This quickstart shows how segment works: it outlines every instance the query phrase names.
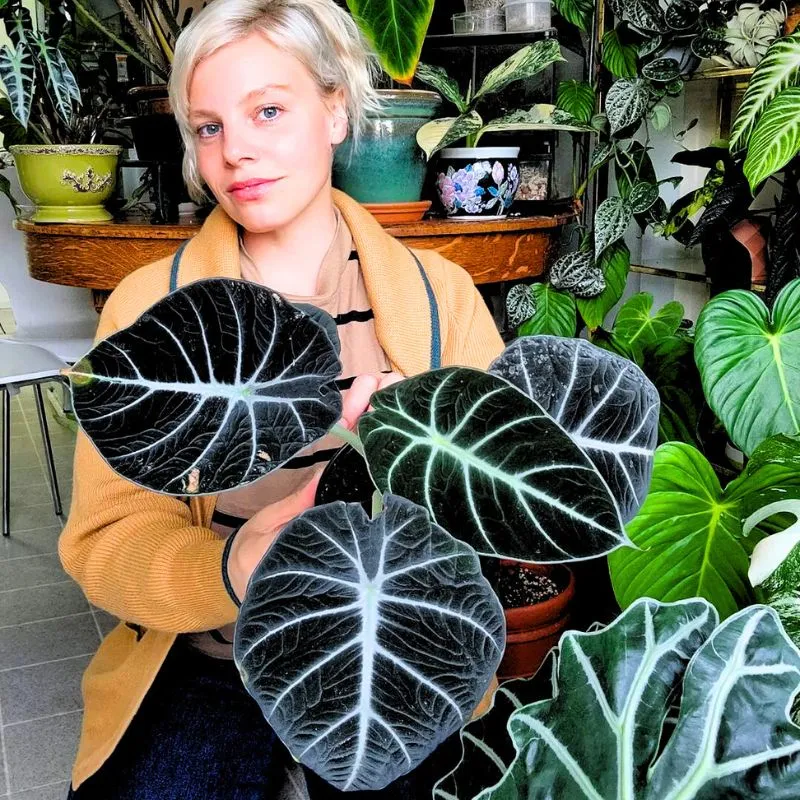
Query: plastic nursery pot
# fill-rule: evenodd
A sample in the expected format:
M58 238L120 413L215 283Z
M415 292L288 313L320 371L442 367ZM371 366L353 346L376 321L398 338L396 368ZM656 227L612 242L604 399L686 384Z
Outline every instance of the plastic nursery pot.
M114 145L91 144L87 145L12 145L9 149L15 160L22 190L38 206L32 217L33 222L95 223L109 221L113 217L103 206L115 188L117 173L117 163L122 147Z
M575 593L575 580L573 572L564 565L537 565L501 560L500 566L516 565L520 570L551 576L561 589L558 595L542 602L520 607L504 609L506 624L506 649L497 673L498 679L529 677L536 673L550 650L557 644L562 633L569 626Z
M519 185L518 147L483 147L465 148L446 148L441 151L435 177L436 191L448 218L456 220L491 220L502 219L507 215Z

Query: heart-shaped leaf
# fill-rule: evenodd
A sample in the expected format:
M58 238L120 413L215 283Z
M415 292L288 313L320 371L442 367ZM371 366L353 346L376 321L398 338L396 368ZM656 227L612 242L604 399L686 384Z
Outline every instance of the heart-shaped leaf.
M617 78L637 78L637 60L638 52L636 46L632 44L624 44L621 40L617 30L610 30L602 38L602 64Z
M613 83L607 94L605 106L610 125L612 135L628 127L639 123L644 115L650 97L646 82L640 79L619 79Z
M672 0L665 10L665 21L668 27L672 30L680 32L691 30L697 25L700 15L700 5L692 0Z
M714 605L722 618L726 618L754 599L748 582L749 550L742 538L741 518L735 498L724 496L718 480L707 460L691 446L675 442L662 445L657 449L649 492L638 514L627 526L627 532L638 549L623 549L608 558L614 592L622 608L645 596L664 601L702 596Z
M522 283L514 286L510 289L506 297L506 309L508 317L509 325L515 329L531 318L536 313L536 302L533 295L532 287L527 284Z
M566 633L559 647L557 687L554 698L526 706L512 714L508 725L518 756L500 783L480 795L481 800L540 797L601 800L690 800L694 798L795 798L800 777L800 728L790 720L789 711L800 680L800 653L789 641L772 609L757 605L738 613L716 628L716 613L705 601L695 600L665 605L646 599L637 603L605 629L595 633Z
M629 22L633 26L638 29L650 32L663 33L667 31L664 15L659 3L654 0L610 0L610 6L618 20Z
M558 108L564 110L581 123L588 124L593 114L596 100L595 92L591 85L583 81L573 80L564 80L559 83L558 87L556 104Z
M777 94L795 83L800 70L800 32L796 32L789 36L777 39L770 46L749 81L738 112L732 126L729 144L732 153L736 153L746 148L752 133L758 121L770 102Z
M304 447L324 436L341 415L341 397L334 383L342 369L334 346L324 328L270 290L250 282L222 279L202 280L173 292L146 311L131 326L98 343L69 373L75 412L81 427L113 469L129 480L156 491L172 494L215 494L253 481L282 465Z
M603 201L598 207L595 213L594 223L595 231L595 255L600 256L605 249L624 236L633 217L632 207L620 197L612 196Z
M394 0L390 3L372 2L368 0L347 0L347 6L380 60L383 67L392 78L402 83L410 83L414 74L434 8L434 0Z
M659 83L668 83L679 77L681 72L679 62L672 58L659 58L652 61L645 65L642 69L642 74L650 80Z
M550 282L554 289L570 292L577 297L589 298L598 296L605 288L605 281L601 268L595 263L592 253L579 251L565 255L557 260L550 268Z
M659 197L659 190L657 185L647 182L637 182L632 187L628 198L628 202L633 213L643 213L652 207Z
M800 86L783 90L770 102L759 119L751 135L743 168L751 189L755 193L761 182L784 167L800 151Z
M724 425L734 444L750 456L758 444L769 437L781 433L792 435L800 433L800 278L790 283L779 293L771 314L761 299L748 291L738 290L726 292L712 299L703 309L697 323L695 354L708 403Z
M359 430L374 481L381 490L406 497L430 510L433 521L472 545L480 554L536 562L557 562L586 558L604 553L626 543L618 510L609 489L588 457L538 405L506 381L483 372L457 367L429 372L394 385L373 395L374 410L360 418Z
M577 303L578 310L583 320L589 329L593 330L601 326L607 314L616 304L622 296L625 288L630 267L630 251L623 240L619 240L606 249L600 258L600 268L603 274L606 286L604 290L599 296L589 299L578 298Z
M585 33L589 33L593 17L593 3L589 0L553 0L553 6L559 15Z
M531 286L530 290L535 308L534 314L518 328L518 335L525 336L540 334L549 334L563 336L570 336L575 334L577 321L575 299L571 293L557 290L547 283L536 283Z
M625 302L616 317L612 334L614 339L629 350L640 355L635 360L640 361L642 348L656 343L674 334L678 329L683 317L684 311L682 304L676 301L669 301L652 316L653 296L643 292L634 295Z
M538 402L590 457L610 488L620 507L623 519L627 521L633 518L647 493L656 445L659 413L659 396L654 386L637 366L627 360L580 339L538 336L520 338L510 344L503 353L489 368L489 372L510 381L529 397Z
M431 522L424 510L403 498L387 496L383 513L371 522L359 505L336 503L314 508L289 523L258 565L250 581L236 627L234 654L243 682L293 756L339 789L379 789L413 768L466 722L490 683L505 646L503 609L482 574L474 551Z

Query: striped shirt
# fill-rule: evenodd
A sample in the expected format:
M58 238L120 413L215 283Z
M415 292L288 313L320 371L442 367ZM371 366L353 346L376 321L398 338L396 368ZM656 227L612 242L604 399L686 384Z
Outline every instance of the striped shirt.
M342 372L337 384L345 397L355 377L363 373L391 372L390 363L376 337L373 314L350 231L337 210L337 226L334 238L321 266L315 295L310 297L283 294L288 301L307 303L324 310L335 319L340 340ZM211 527L221 538L227 538L232 531L265 506L283 499L307 482L318 465L327 462L342 445L338 438L329 435L305 449L279 469L246 486L220 495L213 515ZM220 658L232 658L233 624L217 630L183 635L191 644L209 655ZM243 245L239 253L244 267L249 257Z

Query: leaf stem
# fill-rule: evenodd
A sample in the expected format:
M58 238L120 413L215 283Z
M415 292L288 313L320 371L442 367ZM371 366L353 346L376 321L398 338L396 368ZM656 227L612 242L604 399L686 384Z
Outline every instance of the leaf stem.
M365 451L362 443L357 434L337 423L333 426L329 432L351 446L366 460Z
M383 507L383 496L380 490L376 489L372 496L372 512L371 517L373 520L377 518L382 511Z

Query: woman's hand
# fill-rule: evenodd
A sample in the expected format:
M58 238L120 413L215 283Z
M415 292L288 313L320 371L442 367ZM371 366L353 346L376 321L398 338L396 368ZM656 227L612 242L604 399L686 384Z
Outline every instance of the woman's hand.
M321 465L306 484L282 500L264 507L242 526L236 534L228 555L227 570L231 587L239 600L244 597L249 580L256 567L285 526L292 520L314 506L317 487L325 465ZM364 374L355 379L343 402L341 425L349 430L355 429L359 418L368 408L371 397L374 392L403 379L402 375L390 373L386 374Z

